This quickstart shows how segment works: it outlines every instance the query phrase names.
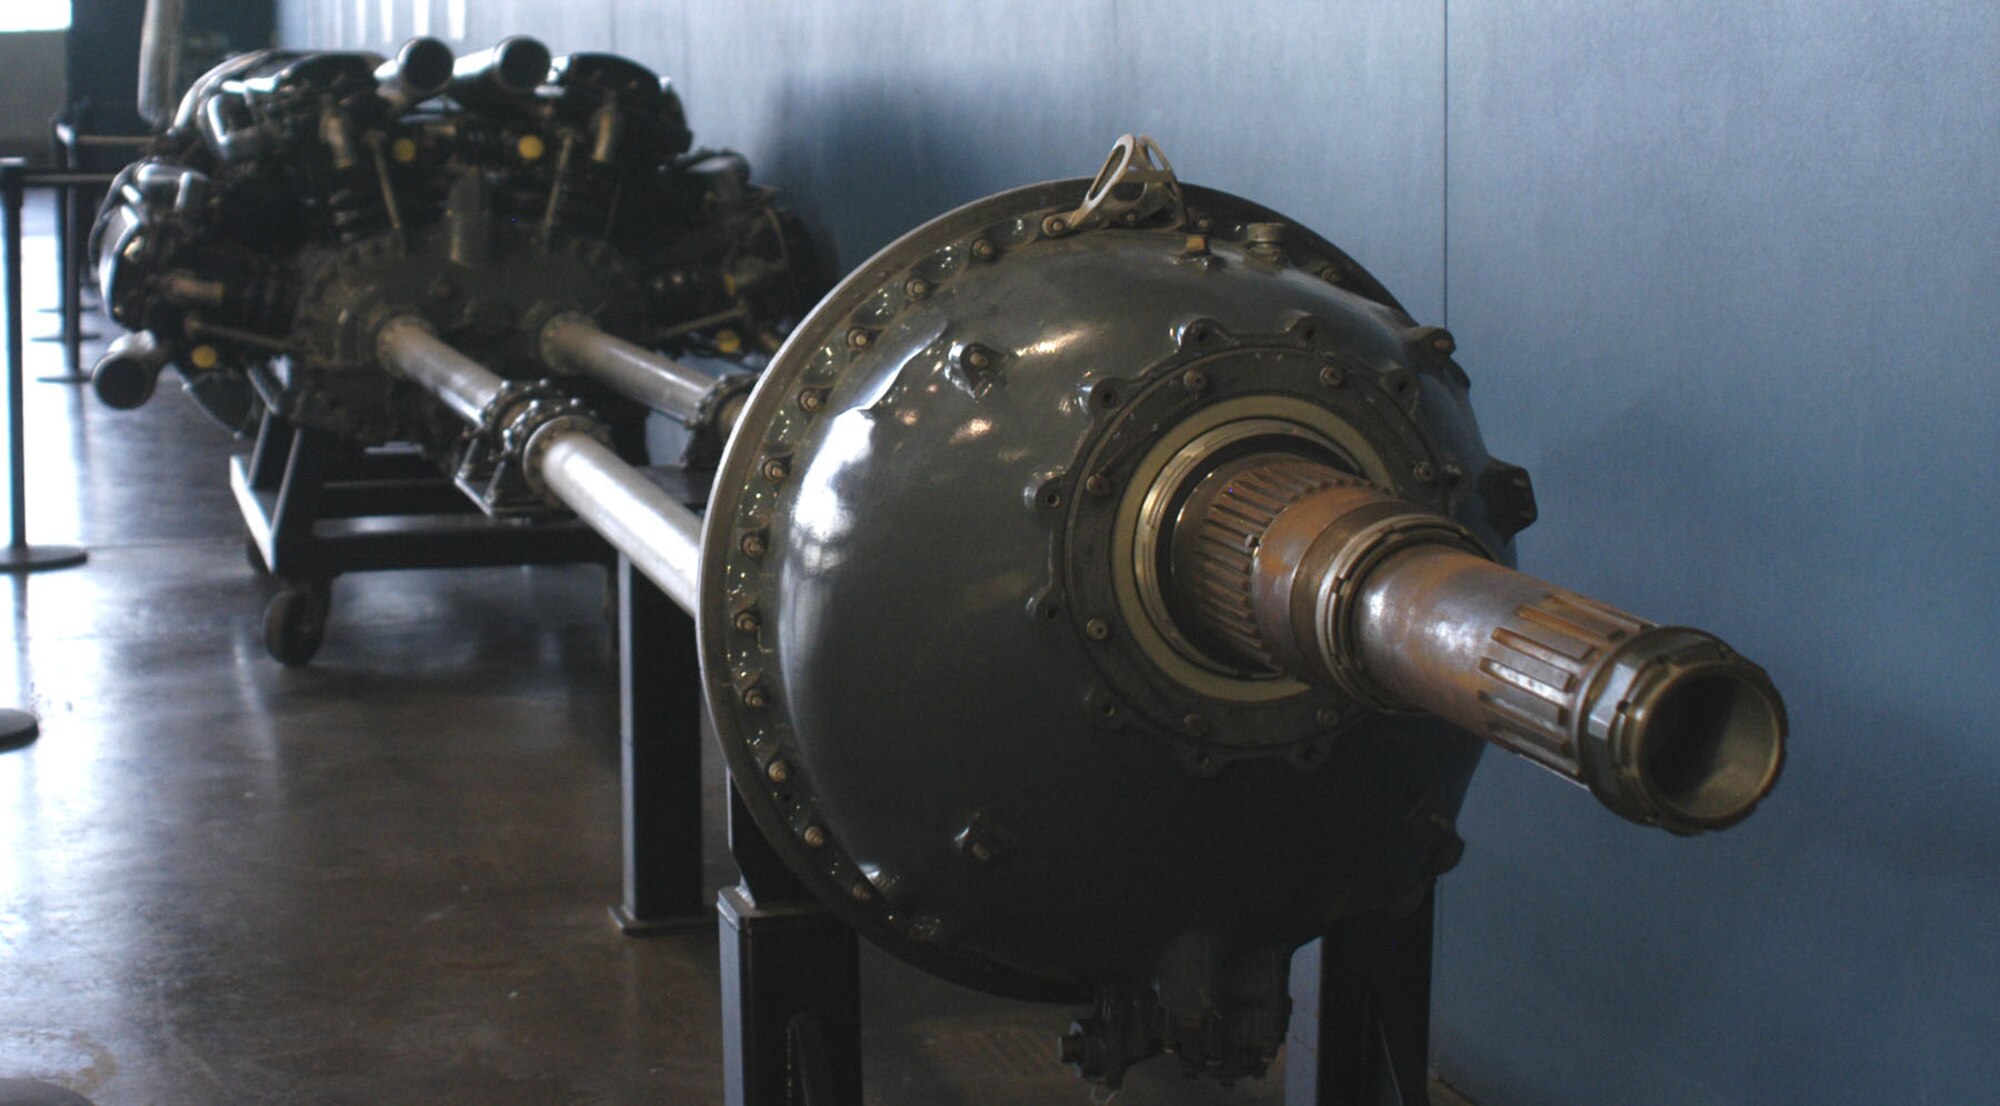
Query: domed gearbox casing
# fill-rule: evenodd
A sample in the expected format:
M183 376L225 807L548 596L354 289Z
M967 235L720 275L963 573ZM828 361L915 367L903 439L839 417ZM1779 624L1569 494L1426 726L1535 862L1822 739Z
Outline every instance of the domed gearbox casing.
M881 946L939 975L998 994L1076 1001L1105 986L1152 986L1163 959L1195 946L1224 958L1293 948L1343 916L1413 906L1459 850L1451 826L1483 743L1443 722L1375 713L1272 672L1235 671L1181 642L1148 605L1145 489L1188 450L1298 450L1455 518L1506 559L1519 507L1486 501L1501 466L1485 454L1444 332L1418 326L1372 278L1328 242L1241 198L1190 186L1174 219L1066 233L1048 217L1075 209L1090 182L1074 180L1022 188L960 208L904 236L849 276L795 332L762 378L729 445L706 522L700 638L713 721L749 810L799 876Z

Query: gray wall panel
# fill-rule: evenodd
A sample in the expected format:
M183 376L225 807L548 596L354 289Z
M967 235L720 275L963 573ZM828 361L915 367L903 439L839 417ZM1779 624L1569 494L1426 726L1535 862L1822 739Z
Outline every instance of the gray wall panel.
M1465 819L1468 861L1446 884L1439 1004L1442 1065L1487 1104L1898 1103L1989 1101L2000 1078L2000 925L2000 752L1984 724L2000 592L2000 390L1995 381L2000 245L2000 21L1989 4L1617 5L1453 0L1450 12L1450 309L1493 448L1533 470L1546 519L1522 539L1523 565L1658 618L1710 625L1770 667L1793 708L1795 754L1774 799L1741 829L1685 843L1610 824L1564 788L1496 757L1475 784Z
M1327 234L1374 271L1425 321L1438 318L1442 277L1442 3L1358 0L1310 9L1276 0L1178 5L1164 0L982 4L964 0L846 4L795 2L614 4L609 0L481 0L469 4L467 47L513 32L543 35L556 50L616 47L676 79L700 142L744 149L762 177L779 185L827 231L848 268L905 229L954 205L1011 185L1094 172L1113 139L1127 130L1150 131L1189 180L1248 193ZM282 0L284 42L382 49L414 25L412 0L396 0L390 34L384 32L379 0ZM450 0L430 0L432 33L451 37Z
M1545 515L1523 539L1524 565L1659 618L1709 624L1769 665L1794 706L1794 762L1767 808L1738 832L1685 842L1618 824L1582 795L1499 755L1489 759L1466 810L1467 864L1445 883L1438 1031L1441 1066L1489 1106L1985 1101L2000 1078L2000 925L2000 748L1984 738L1982 685L2000 605L2000 409L1993 380L2000 296L2000 17L1977 0L1719 6L1458 0L1450 5L1448 59L1443 1L1348 0L1338 4L915 0L616 4L608 0L428 0L431 30L478 46L507 31L541 33L558 49L616 47L677 78L701 142L739 147L837 242L845 266L939 209L1021 182L1088 172L1121 130L1150 130L1189 179L1247 193L1322 230L1368 265L1426 322L1449 310L1493 450L1534 470ZM418 24L410 0L383 27L379 0L281 0L289 43L380 47Z

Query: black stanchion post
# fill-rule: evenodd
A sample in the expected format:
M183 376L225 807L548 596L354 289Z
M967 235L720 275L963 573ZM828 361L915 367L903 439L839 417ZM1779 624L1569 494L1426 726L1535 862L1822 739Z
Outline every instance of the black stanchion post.
M25 165L19 159L0 159L0 250L0 262L4 262L7 334L12 542L0 557L0 568L15 572L79 563L86 557L82 550L62 547L44 547L38 550L27 544L25 518L23 383L25 352L23 309L21 221L25 186ZM0 707L0 750L16 748L34 741L39 734L38 718L28 711Z
M21 159L0 159L0 222L4 222L4 257L7 322L7 372L10 470L11 542L0 554L0 571L22 573L83 563L87 555L82 548L63 546L30 546L27 535L24 408L25 339L24 335L22 222L26 169Z
M53 383L87 383L91 377L82 369L82 344L98 336L84 331L80 253L87 233L80 225L79 199L81 192L81 144L76 130L59 119L52 126L52 143L57 171L38 177L53 187L55 202L55 239L59 263L59 298L56 310L62 323L56 335L36 341L59 341L64 349L64 372L39 379Z

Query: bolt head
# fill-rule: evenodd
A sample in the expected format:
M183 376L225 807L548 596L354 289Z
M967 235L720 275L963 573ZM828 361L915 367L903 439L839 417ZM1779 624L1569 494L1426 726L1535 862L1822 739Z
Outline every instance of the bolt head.
M1208 386L1208 380L1207 375L1199 370L1190 369L1181 377L1181 385L1190 392L1200 392Z
M1345 372L1340 366L1329 364L1322 367L1319 374L1320 381L1325 387L1336 388L1343 386L1345 382Z
M875 894L874 888L864 881L857 881L850 887L850 895L855 902L865 904L873 901Z
M1412 474L1415 479L1421 482L1428 483L1434 480L1437 474L1436 468L1431 462L1421 461L1412 466Z
M872 337L866 329L859 327L854 327L847 332L846 340L849 347L858 350L867 348L872 343Z
M772 761L766 768L767 778L774 783L785 783L789 778L789 768L787 762L781 759Z
M752 612L745 611L737 614L734 620L734 625L737 630L744 633L755 633L760 627L760 619Z
M1111 624L1105 619L1100 617L1088 620L1085 627L1085 633L1091 639L1097 641L1107 640L1111 635Z
M766 542L760 534L747 534L741 539L740 546L742 552L751 557L761 557L767 550Z
M929 282L921 278L912 277L905 283L905 291L907 296L912 299L923 299L930 293L931 289Z
M1108 494L1111 490L1111 482L1108 477L1101 473L1090 475L1085 481L1084 486L1085 490L1093 495L1101 495Z
M964 361L967 367L977 370L983 370L989 368L992 363L991 354L983 348L971 347L965 351Z
M1045 233L1051 235L1060 235L1068 231L1068 222L1061 216L1052 215L1045 218L1042 225Z
M760 687L753 687L744 690L741 695L741 699L745 707L752 709L762 709L768 705L768 694Z
M997 248L991 240L986 238L980 238L973 241L970 247L971 256L976 260L985 261L993 260L997 253Z
M771 458L765 462L762 468L762 474L769 481L773 483L782 482L789 475L789 465L783 458Z
M827 842L827 835L823 828L816 826L809 826L803 831L802 839L807 846L815 849L823 847Z
M823 407L825 400L825 394L823 390L814 388L800 390L796 402L800 409L809 412L817 411Z

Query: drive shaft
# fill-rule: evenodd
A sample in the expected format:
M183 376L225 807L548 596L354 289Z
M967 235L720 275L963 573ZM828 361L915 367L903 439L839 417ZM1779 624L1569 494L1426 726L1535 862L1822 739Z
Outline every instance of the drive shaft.
M1765 672L1706 631L1657 624L1496 563L1470 530L1317 461L1263 454L1220 466L1194 487L1179 516L1172 550L1178 607L1217 651L1334 688L1375 709L1433 713L1579 782L1625 818L1686 834L1724 827L1745 818L1776 781L1787 723L1782 702Z

